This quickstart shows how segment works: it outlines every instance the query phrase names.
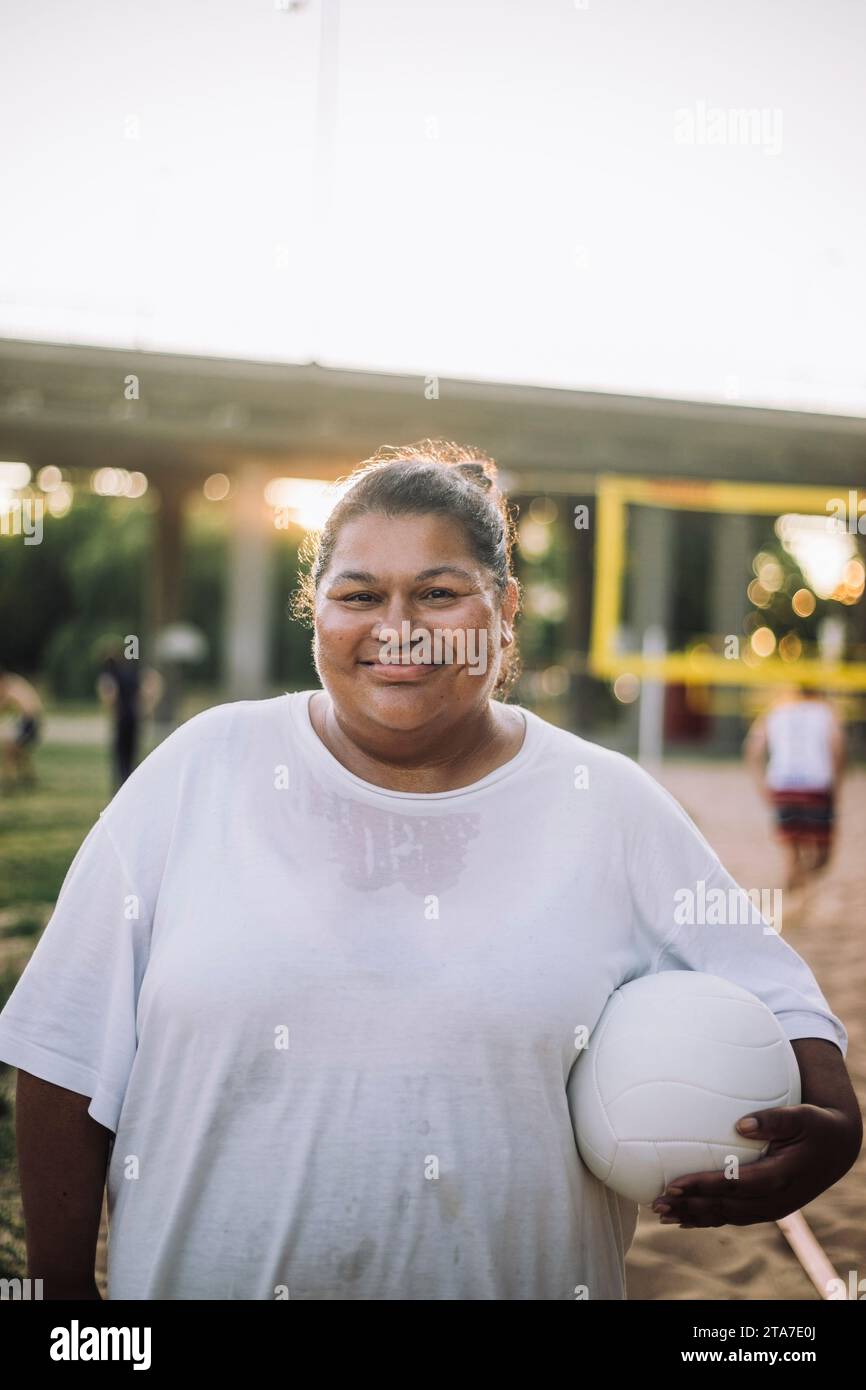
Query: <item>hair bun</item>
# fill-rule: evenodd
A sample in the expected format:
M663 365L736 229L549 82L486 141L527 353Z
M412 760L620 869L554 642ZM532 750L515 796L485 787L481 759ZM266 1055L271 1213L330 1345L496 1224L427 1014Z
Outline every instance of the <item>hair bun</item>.
M485 491L491 490L495 481L486 470L483 464L479 462L463 462L454 466L454 470L467 480Z

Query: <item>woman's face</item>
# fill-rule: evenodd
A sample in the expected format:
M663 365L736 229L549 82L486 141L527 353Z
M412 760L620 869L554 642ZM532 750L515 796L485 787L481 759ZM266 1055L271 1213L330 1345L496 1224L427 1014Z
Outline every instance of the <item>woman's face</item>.
M346 522L340 529L329 567L320 580L317 593L314 648L317 671L337 710L347 722L410 731L436 722L444 727L484 708L496 683L502 649L513 641L512 622L519 592L513 579L501 603L492 574L473 557L463 527L445 515L393 516L371 514ZM430 658L419 664L412 656Z

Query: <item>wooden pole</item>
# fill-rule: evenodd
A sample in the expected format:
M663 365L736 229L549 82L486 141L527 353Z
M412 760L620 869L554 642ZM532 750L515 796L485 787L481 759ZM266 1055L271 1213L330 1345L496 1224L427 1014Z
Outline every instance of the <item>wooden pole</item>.
M777 1224L815 1287L823 1299L847 1299L844 1283L838 1275L822 1247L812 1232L802 1213L798 1211L778 1221Z

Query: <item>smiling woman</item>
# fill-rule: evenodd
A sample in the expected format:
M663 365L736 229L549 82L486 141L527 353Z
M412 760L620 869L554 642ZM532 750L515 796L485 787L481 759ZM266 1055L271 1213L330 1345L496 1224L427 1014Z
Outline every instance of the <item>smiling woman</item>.
M514 625L521 591L510 565L516 529L506 500L497 487L495 462L478 450L450 442L426 439L403 447L385 446L356 470L322 530L307 543L307 568L294 601L294 614L315 624L314 659L327 695L313 699L310 712L319 736L344 765L371 781L397 776L400 785L415 791L445 791L485 774L513 755L523 740L523 720L490 697L507 695L519 671Z
M759 919L728 930L677 921L678 889L700 882L711 896L737 886L681 807L640 767L503 699L513 678L518 585L511 571L512 524L490 460L452 443L427 442L381 452L357 471L313 548L296 607L312 621L320 689L211 708L176 730L128 778L76 854L48 927L0 1019L0 1058L18 1067L18 1148L31 1277L43 1279L46 1298L96 1297L92 1267L106 1175L110 1220L108 1291L113 1299L490 1300L622 1299L637 1206L606 1187L580 1159L566 1093L581 1048L620 985L664 969L703 971L748 988L774 1012L799 1061L804 1104L758 1111L768 1150L742 1182L678 1173L658 1213L685 1226L771 1221L805 1204L849 1169L860 1145L859 1111L843 1061L847 1037L806 963ZM483 636L488 659L477 672L466 659L470 638ZM424 649L436 632L449 634L441 660Z
M481 569L507 611L507 635L494 686L495 693L504 695L512 687L520 670L512 627L520 592L511 568L512 550L517 534L507 501L498 489L496 463L480 450L446 441L426 439L407 446L384 446L351 474L350 485L328 517L322 530L309 536L304 554L308 564L292 606L297 618L315 621L318 590L326 573L332 586L342 584L344 602L351 601L351 584L376 586L376 574L355 570L339 571L334 558L342 526L361 518L410 517L414 519L440 517L449 529L461 530L463 535L452 539L451 550L461 539L473 562L467 570L440 564L413 576L417 586L448 575L465 589L477 583ZM374 602L374 594L361 592L356 595L362 606ZM447 606L448 586L439 586L440 606Z

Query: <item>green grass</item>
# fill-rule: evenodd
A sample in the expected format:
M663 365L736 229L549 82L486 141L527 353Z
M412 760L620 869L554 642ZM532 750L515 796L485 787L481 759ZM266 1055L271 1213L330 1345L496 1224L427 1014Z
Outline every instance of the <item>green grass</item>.
M38 747L34 759L36 787L0 794L0 1009L4 1005L51 912L71 860L111 795L109 760L105 749L85 745ZM0 1277L25 1276L24 1228L15 1155L14 1118L15 1069L0 1063Z
M110 774L107 756L101 748L84 745L40 747L34 760L37 784L33 789L17 789L0 795L0 914L8 909L32 915L32 910L54 902L73 856L110 796Z

